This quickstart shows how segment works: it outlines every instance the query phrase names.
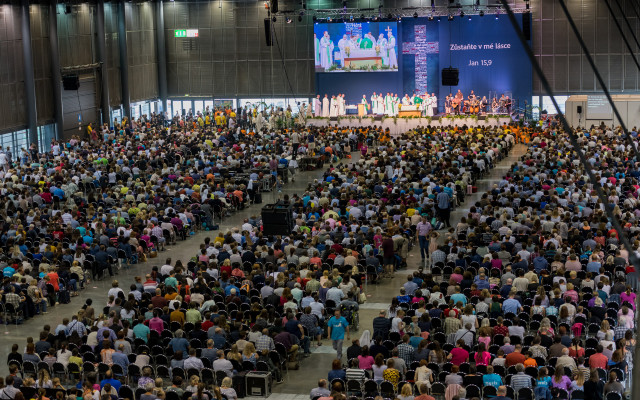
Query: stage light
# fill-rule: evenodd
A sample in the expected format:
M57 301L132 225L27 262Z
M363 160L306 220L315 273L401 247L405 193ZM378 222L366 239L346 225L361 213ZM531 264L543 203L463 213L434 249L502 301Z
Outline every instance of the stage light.
M272 20L274 23L278 21L277 20L276 16L274 16L273 15Z
M327 22L332 22L332 18L330 17L328 17L327 20Z
M441 17L438 17L437 20L437 22L440 22L441 21Z
M298 22L302 22L302 18L303 20L302 15L302 14L298 16Z
M393 20L393 18L392 14L389 13L387 17L387 18L391 20L392 18Z
M317 21L317 17L315 15L312 17L312 21L315 22Z
M414 12L413 16L414 18L418 18L418 13L416 12Z
M471 21L472 19L472 17L470 16L468 16L468 20Z
M365 19L365 15L363 14L361 14L360 17L360 19Z
M434 19L433 15L430 15L428 18L429 21L433 21Z
M496 14L495 17L496 20L500 19L499 18L499 14Z
M454 16L453 15L449 15L448 17L448 21L452 21L454 18Z
M483 17L484 15L484 11L480 11L479 14L480 17Z
M460 17L463 18L464 18L465 14L464 15L464 11L461 10L460 13Z
M291 18L287 17L286 19L286 23L289 24L292 22Z

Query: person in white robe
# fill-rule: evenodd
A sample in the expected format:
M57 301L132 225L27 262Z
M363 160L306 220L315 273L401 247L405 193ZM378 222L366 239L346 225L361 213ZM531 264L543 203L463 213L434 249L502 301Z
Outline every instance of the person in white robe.
M322 116L322 102L320 98L320 95L317 95L316 99L314 99L314 116L317 117Z
M346 34L344 34L342 38L338 41L338 45L340 57L340 59L342 67L345 67L345 65L346 49L347 47L351 47L351 44Z
M431 109L432 115L437 115L438 111L438 107L437 96L436 97L435 93L432 93L431 98Z
M371 101L371 113L374 115L378 114L378 103L377 105L378 98L376 93L374 92L371 97L370 99Z
M387 54L388 64L392 69L398 69L398 64L396 50L396 40L392 33L393 32L388 32L388 37L386 45L387 50Z
M346 102L344 93L338 96L338 114L339 116L343 116L346 115Z
M334 96L336 95L332 96L330 104L330 112L329 117L336 117L338 114L338 102L336 96Z
M378 115L382 115L385 114L385 107L384 98L382 95L382 93L380 93L378 97Z
M364 115L368 115L370 110L369 111L369 107L370 107L366 97L366 95L363 95L361 100L361 104L365 105L364 106Z
M311 105L312 104L306 105L305 103L305 118L311 118L313 114L312 112Z
M409 94L405 94L405 95L402 100L402 104L403 106L407 106L411 105L411 100L408 95Z
M333 53L334 45L330 38L330 36L326 30L323 37L320 41L321 55L320 53L321 61L321 66L326 70L330 68L333 64Z
M326 94L325 95L324 99L323 97L322 108L322 116L325 117L329 117L330 115L330 102Z
M391 97L390 93L387 93L384 98L384 114L389 116L390 115L391 115L392 110L391 101L392 97Z
M428 93L425 96L425 98L422 104L424 111L423 113L428 117L429 117L433 116L431 104L431 98Z
M384 66L388 66L389 64L387 48L387 41L384 36L384 34L380 34L378 39L377 46L379 47L380 51L380 55L382 59L382 65Z
M314 32L314 49L315 61L315 65L318 66L321 64L320 57L320 40L318 39L316 34Z

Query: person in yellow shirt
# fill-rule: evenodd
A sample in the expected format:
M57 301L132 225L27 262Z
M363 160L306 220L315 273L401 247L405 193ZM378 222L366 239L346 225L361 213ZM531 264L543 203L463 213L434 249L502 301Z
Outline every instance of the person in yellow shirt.
M218 125L218 127L222 125L222 116L219 114L218 113L215 117L215 123L217 127Z
M205 118L205 125L208 126L210 125L211 119L210 121L210 116L207 114Z

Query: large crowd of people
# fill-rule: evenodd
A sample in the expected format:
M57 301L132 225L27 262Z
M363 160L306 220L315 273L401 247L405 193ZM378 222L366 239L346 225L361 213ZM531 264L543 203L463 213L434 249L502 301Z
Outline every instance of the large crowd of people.
M113 280L105 304L88 300L79 311L19 345L7 356L10 367L0 398L17 398L16 391L42 397L71 379L78 396L99 400L101 396L149 400L190 396L196 400L243 397L242 378L250 371L268 372L279 383L288 370L297 368L326 337L337 353L328 374L311 393L311 399L363 396L426 400L442 395L447 400L479 397L560 398L602 398L608 392L622 393L629 388L635 334L635 286L627 286L629 252L620 245L563 133L551 129L532 133L527 153L459 221L450 221L450 214L473 190L475 181L507 154L520 136L516 127L457 129L420 128L395 138L375 127L346 130L313 127L288 130L212 129L191 120L165 127L152 119L118 130L105 129L93 139L52 144L52 151L9 166L3 173L3 191L9 196L3 211L4 278L3 297L5 307L13 303L18 322L72 296L88 281L160 254L154 267L141 271L132 283ZM622 138L606 130L593 129L580 136L590 161L635 246L638 228L634 163ZM290 208L296 225L288 235L264 235L260 218L249 214L242 225L224 232L215 230L216 220L259 199L261 189L282 188L288 176L282 171L306 155L320 156L326 164L322 176L310 182L303 193L283 196L280 205ZM359 324L358 305L366 298L365 285L400 276L407 277L399 295L368 325ZM189 260L162 257L162 249L203 229L212 229ZM417 271L402 273L414 244L422 257ZM363 155L353 162L350 156L357 151ZM357 328L359 339L349 340Z

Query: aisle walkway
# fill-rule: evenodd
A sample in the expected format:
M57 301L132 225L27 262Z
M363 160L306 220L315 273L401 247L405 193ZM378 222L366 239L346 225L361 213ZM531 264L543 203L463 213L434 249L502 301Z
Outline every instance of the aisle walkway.
M274 386L274 393L268 400L308 400L310 390L317 386L317 381L322 378L327 379L327 374L336 353L332 348L330 340L324 340L322 347L312 347L312 356L303 361L299 370L290 372L285 378L285 384ZM365 329L371 330L373 318L377 317L380 310L387 309L393 296L398 295L400 288L406 281L407 274L418 269L420 261L419 247L415 246L409 254L408 261L408 269L397 272L393 279L387 279L376 285L368 285L364 288L368 298L367 303L360 306L360 330L351 335L351 340L358 339ZM514 162L518 160L526 151L526 145L519 144L514 147L509 156L499 162L488 175L479 180L476 184L478 191L472 195L466 197L466 202L451 213L451 221L453 226L458 223L462 216L466 216L471 206L481 198L482 194L489 190L493 184L498 182ZM345 347L351 345L350 341L344 340Z

